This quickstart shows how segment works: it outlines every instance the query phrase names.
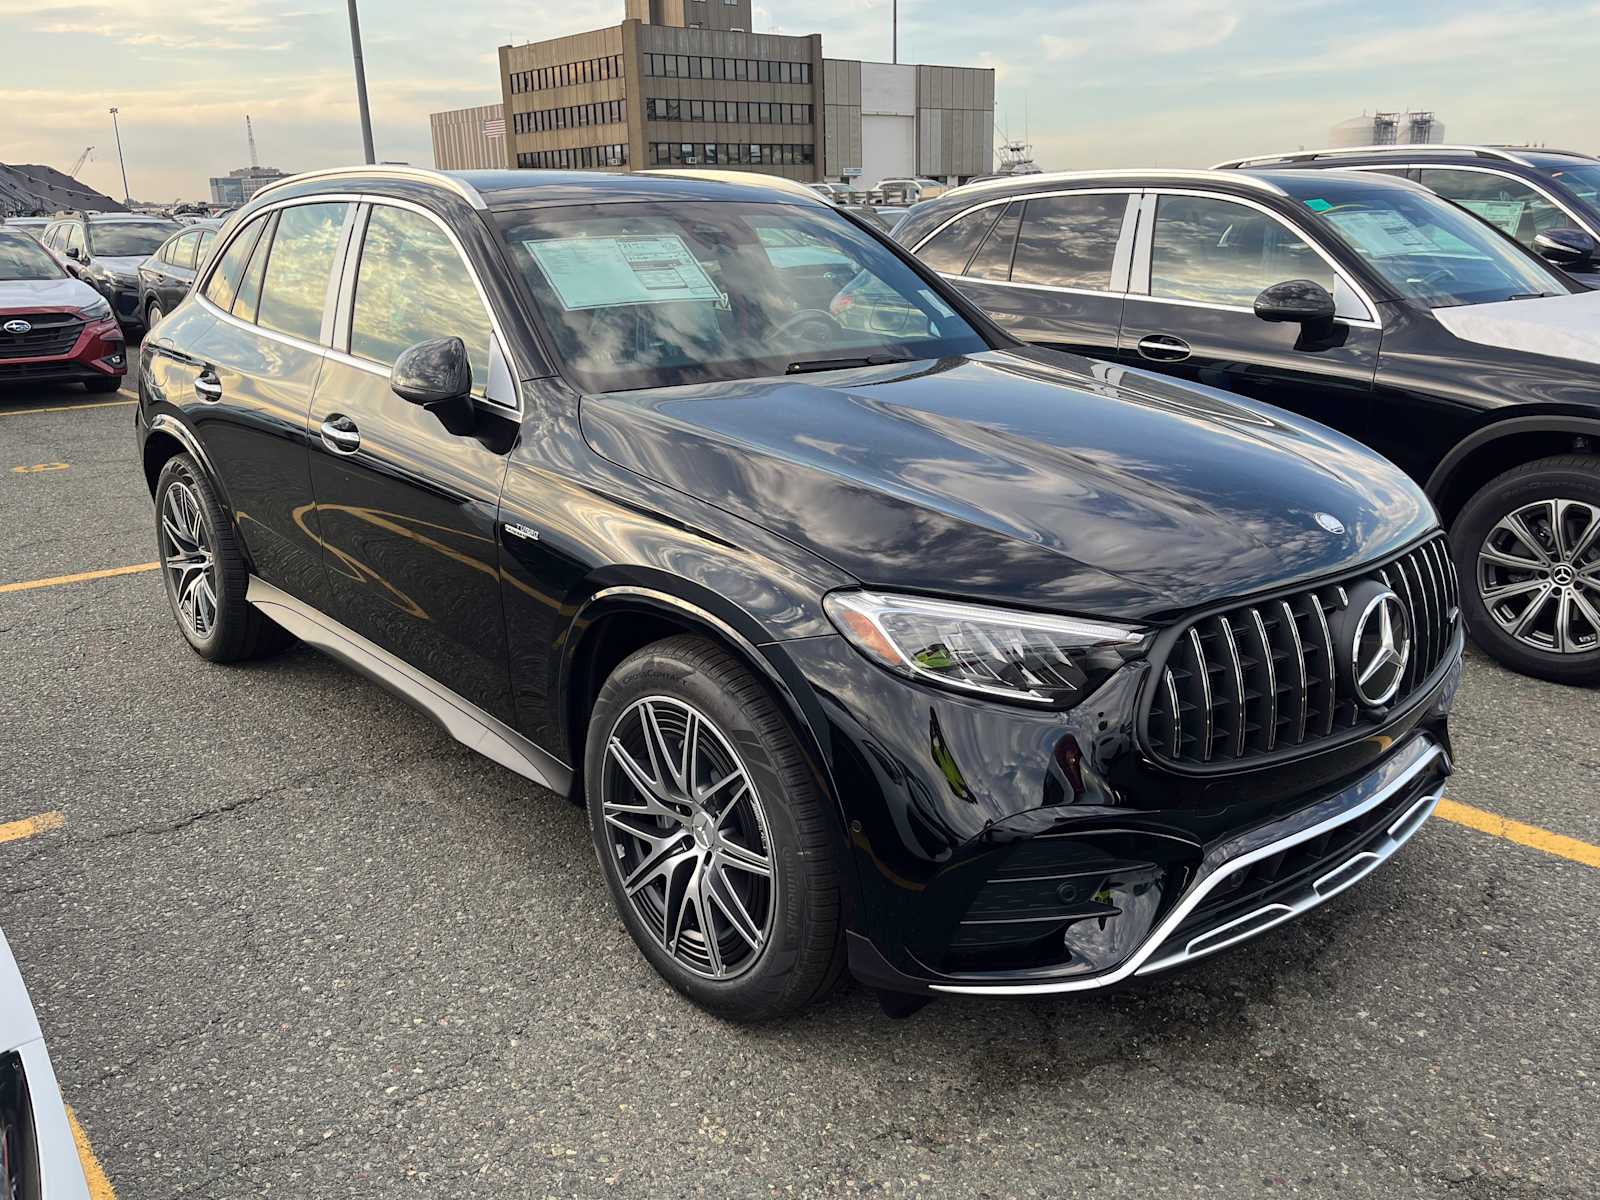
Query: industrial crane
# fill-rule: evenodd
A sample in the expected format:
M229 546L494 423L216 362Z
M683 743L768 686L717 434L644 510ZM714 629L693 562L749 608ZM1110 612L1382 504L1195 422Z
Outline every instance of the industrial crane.
M91 158L94 148L93 146L88 146L82 152L67 173L69 177L76 178L84 163Z

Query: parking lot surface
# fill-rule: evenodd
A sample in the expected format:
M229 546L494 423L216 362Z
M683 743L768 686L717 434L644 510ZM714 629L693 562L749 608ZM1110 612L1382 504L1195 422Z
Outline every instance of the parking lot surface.
M8 585L143 565L155 557L150 506L135 464L129 398L39 389L0 397L0 824L56 812L61 820L0 844L0 918L38 1007L64 1091L117 1197L910 1196L1046 1197L1187 1195L1590 1199L1600 1188L1600 870L1579 859L1600 842L1600 694L1513 677L1474 652L1454 726L1460 767L1447 793L1455 802L1572 839L1578 858L1437 818L1390 864L1314 914L1188 971L1115 996L1026 1001L945 1000L895 1023L857 986L788 1024L741 1029L701 1013L673 994L640 957L613 914L580 810L471 754L388 694L304 648L250 667L211 667L183 646L152 570L23 589Z

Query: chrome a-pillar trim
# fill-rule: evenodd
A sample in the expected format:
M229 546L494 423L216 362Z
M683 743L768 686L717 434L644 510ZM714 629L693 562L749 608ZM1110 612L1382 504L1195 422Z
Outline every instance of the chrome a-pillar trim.
M252 575L247 588L246 600L304 642L324 652L397 694L440 724L455 740L539 785L565 796L571 789L573 770L512 728L437 681L308 604Z
M1186 949L1156 960L1156 954L1171 935L1211 892L1228 878L1262 860L1344 825L1391 799L1439 761L1449 762L1445 749L1426 734L1419 734L1398 754L1348 790L1322 802L1288 820L1302 822L1295 830L1280 836L1263 836L1283 827L1284 821L1238 836L1208 854L1199 878L1129 959L1115 970L1095 977L1006 984L930 984L934 992L979 995L1040 995L1106 988L1136 974L1152 973L1238 942L1312 908L1351 885L1392 854L1420 827L1441 797L1440 791L1422 797L1389 827L1384 856L1355 870L1356 855L1320 878L1324 893L1311 888L1314 899L1287 913L1268 912L1273 919L1238 930L1236 937L1205 946L1209 931L1193 940L1203 944L1194 955ZM1364 798L1352 804L1350 794L1373 788ZM1388 777L1373 787L1373 778L1388 771ZM1319 820L1315 815L1331 807L1336 810ZM1409 753L1412 757L1402 767L1395 764Z

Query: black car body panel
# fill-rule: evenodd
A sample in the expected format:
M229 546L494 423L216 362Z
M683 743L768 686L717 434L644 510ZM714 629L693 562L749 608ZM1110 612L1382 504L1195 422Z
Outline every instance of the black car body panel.
M1256 403L1150 373L1020 346L908 255L904 261L979 331L991 350L949 359L694 386L582 395L557 368L531 294L512 269L496 221L508 210L685 199L830 206L756 181L522 172L438 174L374 167L301 178L260 193L220 233L214 275L225 271L231 240L263 215L328 196L360 196L340 244L320 333L275 334L222 307L203 278L143 345L137 430L151 486L165 456L187 448L215 478L261 588L284 610L318 614L321 643L405 693L399 662L433 681L427 711L465 713L481 748L525 738L530 766L487 754L556 788L579 782L588 705L621 647L688 629L715 640L758 674L781 704L836 812L853 967L867 980L896 989L1012 986L1035 975L1040 991L1090 985L1115 973L1110 959L1066 982L1051 963L1015 962L994 974L1010 950L970 942L969 909L991 902L990 879L1033 854L1044 874L1094 873L1113 857L1160 881L1131 929L1139 940L1254 832L1354 817L1382 786L1420 822L1449 768L1448 712L1458 676L1462 635L1452 612L1435 614L1449 641L1428 684L1326 743L1268 763L1207 775L1165 766L1142 746L1152 661L1134 659L1070 710L1026 708L909 681L870 663L828 619L825 596L866 585L1171 627L1217 605L1314 585L1326 589L1432 537L1438 523L1420 488L1341 435ZM351 352L351 296L366 202L424 213L459 248L483 292L505 366L465 405L411 406L388 391L388 370Z

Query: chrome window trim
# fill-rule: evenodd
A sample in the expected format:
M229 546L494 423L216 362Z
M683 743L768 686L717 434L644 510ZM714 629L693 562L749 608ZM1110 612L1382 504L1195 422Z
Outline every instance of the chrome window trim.
M942 275L949 282L960 285L975 285L1031 291L1054 294L1066 294L1113 298L1123 298L1128 294L1123 290L1101 290L1041 284L1022 283L960 275Z
M1524 158L1505 148L1456 144L1437 144L1397 143L1386 145L1371 145L1296 151L1231 160L1216 164L1212 170L1230 170L1262 166L1284 162L1303 162L1325 157L1339 157L1378 153L1414 154L1418 152L1471 154L1513 162L1526 166L1533 165Z
M1286 192L1276 184L1263 178L1228 171L1183 169L1164 170L1157 168L1120 170L1115 169L1046 173L1038 176L1006 177L963 185L947 193L977 193L1017 186L1019 179L1027 179L1031 186L1044 187L1067 186L1079 181L1094 182L1100 180L1131 180L1130 184L1122 190L1140 191L1151 182L1162 179L1187 179L1215 182L1223 181L1279 196L1287 196Z
M1296 227L1283 216L1263 204L1248 198L1193 189L1155 187L1147 191L1147 200L1158 202L1163 195L1178 195L1205 198L1252 208L1272 219L1310 246L1334 273L1336 284L1342 283L1366 310L1366 318L1336 313L1335 320L1350 327L1382 329L1377 307L1365 290L1355 281L1309 231ZM1145 289L1143 293L1130 290L1129 299L1230 311L1254 312L1253 308L1199 301L1175 300L1149 294L1156 203L1150 203L1152 219L1144 230L1142 251Z
M1423 748L1416 758L1364 800L1315 823L1224 861L1193 885L1161 922L1152 929L1136 951L1119 967L1108 973L1091 977L1031 983L961 984L930 983L930 990L943 994L996 995L1040 995L1105 988L1140 972L1190 913L1224 880L1255 863L1344 825L1386 802L1439 760L1450 761L1441 746L1424 733L1415 739ZM1424 800L1437 800L1443 789L1442 781L1438 789L1421 798L1390 826L1390 836L1415 814ZM1152 972L1170 964L1165 956L1149 967ZM1406 830L1406 840L1422 824L1419 820Z
M1130 203L1125 210L1123 224L1114 250L1110 276L1111 286L1105 289L1092 289L985 279L961 275L943 275L950 280L1046 291L1103 296L1122 295L1126 287L1126 263L1120 263L1123 269L1119 271L1119 260L1131 259L1133 230L1127 213L1138 206ZM1128 187L1089 187L1020 193L986 201L961 209L919 240L909 251L914 255L952 224L978 211L1019 202L1025 204L1021 221L1026 222L1026 201L1083 195L1120 195L1137 198L1143 189ZM1124 285L1120 290L1116 285L1119 281ZM1019 224L1018 241L1019 247L1021 228Z

